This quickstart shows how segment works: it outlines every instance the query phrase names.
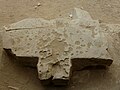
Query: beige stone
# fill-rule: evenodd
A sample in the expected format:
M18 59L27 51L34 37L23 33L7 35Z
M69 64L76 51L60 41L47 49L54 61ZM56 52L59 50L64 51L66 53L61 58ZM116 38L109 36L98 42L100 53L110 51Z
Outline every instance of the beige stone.
M35 66L37 62L37 67L39 78L41 81L45 81L51 79L55 85L66 84L68 80L69 81L72 71L76 70L80 70L88 66L94 66L99 65L110 66L112 63L112 59L108 51L109 44L107 39L106 36L109 35L104 32L104 27L101 27L101 26L98 20L93 20L89 14L89 13L83 10L79 9L76 8L73 13L73 19L71 20L65 18L61 18L50 20L45 20L40 18L32 19L26 19L10 25L5 27L7 28L6 29L3 38L3 46L7 53L11 54L19 61L27 65ZM106 23L105 25L102 26L106 26ZM103 31L100 30L102 29Z

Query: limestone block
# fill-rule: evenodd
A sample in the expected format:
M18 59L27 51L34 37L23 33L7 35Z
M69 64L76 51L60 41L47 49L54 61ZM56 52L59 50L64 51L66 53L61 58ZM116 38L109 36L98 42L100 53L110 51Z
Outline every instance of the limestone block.
M45 20L40 18L36 19L26 19L16 23L6 26L6 29L3 38L3 48L8 52L16 57L16 59L23 63L26 63L34 67L37 62L37 67L39 79L42 81L46 81L48 84L52 79L52 82L56 85L67 84L71 76L72 72L76 70L80 70L88 66L94 66L99 65L110 66L112 63L112 59L107 50L109 45L105 33L100 31L101 29L99 22L96 20L92 20L92 19L89 14L89 13L83 10L80 11L75 9L76 11L76 15L81 18L79 18L70 20L69 19L61 18L50 20Z

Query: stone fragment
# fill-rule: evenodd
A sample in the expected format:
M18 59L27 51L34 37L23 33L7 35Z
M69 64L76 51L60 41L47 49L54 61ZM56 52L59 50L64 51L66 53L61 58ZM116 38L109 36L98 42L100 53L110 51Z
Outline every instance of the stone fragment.
M102 30L105 28L101 26L98 20L93 20L89 14L89 13L83 10L75 8L74 17L72 20L61 18L50 20L45 20L40 18L32 19L26 19L16 23L9 25L6 29L3 38L3 46L7 53L11 54L20 62L33 67L37 65L38 75L40 80L44 82L48 83L52 81L55 85L60 85L67 84L71 76L72 72L76 70L80 70L88 66L96 66L98 65L109 66L111 65L113 60L108 52L108 46L109 48L108 39L105 37L109 34L107 34L103 31L101 31L102 28Z
M93 20L89 13L86 11L78 8L74 8L74 10L72 12L73 18L76 19L83 19L80 21L84 20L88 20L86 21Z

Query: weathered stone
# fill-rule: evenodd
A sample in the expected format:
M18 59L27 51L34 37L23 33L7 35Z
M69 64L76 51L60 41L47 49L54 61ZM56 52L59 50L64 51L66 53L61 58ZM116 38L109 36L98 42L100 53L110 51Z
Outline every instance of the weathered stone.
M78 8L74 8L73 12L72 10L73 19L83 19L80 21L88 20L86 21L93 20L90 14L86 11Z
M40 18L34 19L26 19L6 27L6 30L3 37L3 46L6 51L15 56L16 59L21 62L29 65L34 66L37 64L38 73L40 81L46 81L48 84L49 82L45 80L47 80L51 79L54 84L58 85L62 84L66 84L69 81L72 71L76 70L80 70L88 66L94 66L99 65L110 66L112 62L112 58L110 56L108 52L108 48L109 46L108 41L106 37L109 34L107 34L103 31L100 30L105 28L101 26L98 20L93 20L89 14L89 13L83 10L77 9L76 8L73 15L75 17L71 20L63 18L56 19L50 20L45 20Z

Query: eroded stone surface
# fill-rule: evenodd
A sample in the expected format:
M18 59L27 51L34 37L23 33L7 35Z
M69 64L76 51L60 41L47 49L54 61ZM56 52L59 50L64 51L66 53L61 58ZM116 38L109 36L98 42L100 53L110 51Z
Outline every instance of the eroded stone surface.
M73 17L75 17L71 20L63 18L61 18L50 20L45 20L40 18L34 19L26 19L6 27L5 29L6 29L5 33L3 37L3 46L4 48L7 52L11 50L11 54L12 53L15 55L16 59L26 61L24 60L35 60L35 63L38 59L37 70L38 68L39 79L45 81L43 80L47 80L51 78L55 84L60 84L59 80L60 81L64 81L69 80L72 70L80 70L86 67L86 66L97 65L103 65L107 66L111 65L112 61L112 59L109 54L108 52L109 44L108 39L105 37L109 35L109 34L105 29L105 27L111 27L111 25L105 24L100 24L98 20L93 20L89 14L89 13L83 10L77 9L75 9L73 13ZM112 29L108 29L109 32L114 32L110 30ZM113 27L115 26L114 24Z

